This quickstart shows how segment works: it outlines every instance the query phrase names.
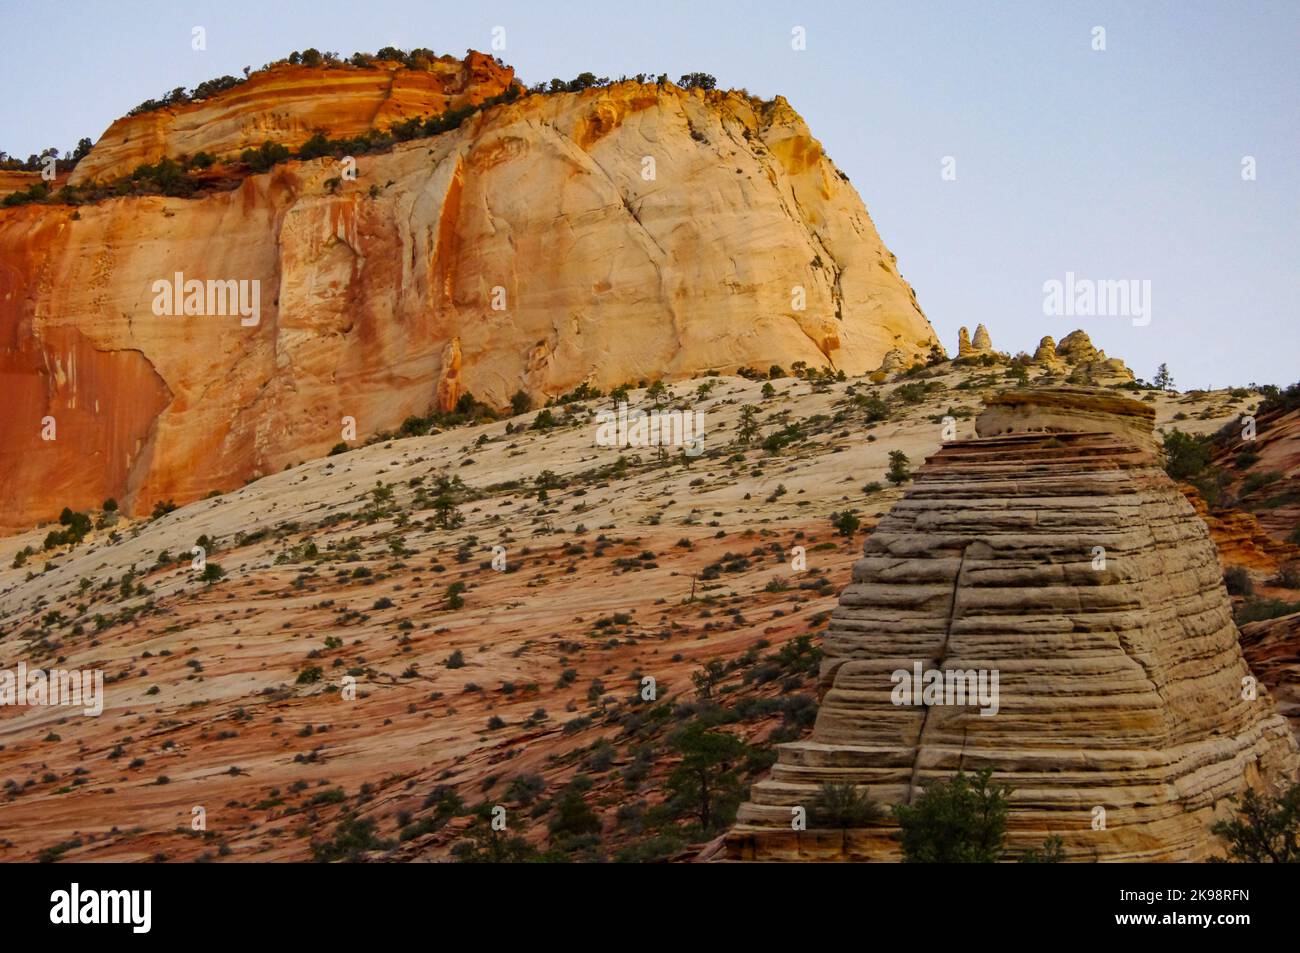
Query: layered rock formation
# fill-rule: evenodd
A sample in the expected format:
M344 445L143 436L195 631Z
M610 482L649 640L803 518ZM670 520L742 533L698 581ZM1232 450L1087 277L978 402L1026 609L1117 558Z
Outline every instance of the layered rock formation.
M40 173L17 170L0 170L0 199L13 192L26 190L42 181Z
M890 824L852 831L792 830L792 807L812 809L823 782L850 782L885 804L914 801L930 781L990 766L1013 788L1007 838L1012 851L1039 846L1048 835L1060 836L1069 860L1196 860L1219 849L1208 830L1227 795L1296 773L1296 742L1265 691L1253 698L1243 688L1249 678L1213 544L1191 507L1156 463L1149 441L1136 445L1132 431L1150 412L1139 402L1123 401L1108 418L1101 410L1117 399L1103 394L1039 392L1041 419L1036 421L1029 396L996 402L977 427L980 438L946 445L918 472L914 485L871 534L825 637L821 705L811 740L783 745L770 779L756 784L727 841L734 859L890 859L898 856ZM912 673L917 664L950 680L966 672L1000 676L996 713L984 715L971 703L895 704L896 672ZM1014 407L1017 432L1002 433ZM1063 429L1071 415L1084 430Z
M69 180L74 185L128 175L141 164L151 164L166 156L173 158L205 152L216 157L232 156L270 140L295 149L321 129L335 138L352 137L415 116L426 116L477 104L506 91L514 80L513 70L478 52L470 51L463 60L448 56L432 62L428 70L408 69L398 64L377 64L375 68L280 66L255 73L245 82L207 99L119 118L102 134L91 152L75 168Z
M1148 404L1116 395L1109 391L1084 388L1062 387L1053 389L1011 390L989 395L985 399L985 409L976 420L976 432L981 438L1008 434L1040 432L1054 433L1099 431L1115 433L1134 446L1155 455L1160 445L1154 433L1155 410Z
M1244 655L1252 671L1268 688L1276 701L1278 709L1289 721L1296 736L1300 739L1300 612L1276 618L1244 624L1241 628L1241 644Z
M1223 562L1228 565L1237 565L1264 572L1277 571L1283 564L1300 558L1300 548L1294 544L1277 540L1266 531L1255 514L1239 509L1227 508L1211 511L1198 489L1190 484L1180 484L1180 488L1207 527Z
M227 191L191 199L123 198L72 208L34 205L0 211L0 365L9 404L0 425L0 477L8 498L0 519L10 529L112 497L136 513L165 498L183 502L320 454L339 441L342 417L353 417L361 438L470 393L499 407L520 389L538 403L587 381L603 390L631 381L796 362L860 373L876 368L888 351L923 355L937 339L854 190L783 98L764 104L743 95L626 82L573 94L531 95L477 114L453 131L358 158L355 182L331 159L284 163ZM116 125L75 171L82 178L108 175L165 152L233 150L275 135L295 142L340 107L333 92L312 103L307 72L288 68L178 111L143 115ZM329 80L347 104L343 133L392 114L454 96L470 99L497 90L499 77L481 89L422 88L404 100L395 90L419 75L355 70ZM232 316L154 315L155 282L185 279L260 283L260 318L254 326ZM41 440L45 417L56 419L57 439Z

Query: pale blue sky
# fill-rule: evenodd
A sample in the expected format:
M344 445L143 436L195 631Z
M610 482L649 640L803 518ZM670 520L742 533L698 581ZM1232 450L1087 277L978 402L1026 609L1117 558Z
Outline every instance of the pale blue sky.
M529 83L588 70L604 75L701 70L716 74L720 85L787 97L857 187L922 306L951 350L960 324L986 323L998 348L1031 350L1041 336L1084 327L1098 344L1148 378L1166 360L1180 387L1295 381L1300 367L1300 2L979 3L975 2L726 3L686 2L423 2L384 0L183 3L167 0L37 3L4 0L0 7L5 36L0 64L0 148L22 157L50 145L69 150L82 135L97 138L112 119L147 98L311 46L347 54L391 44L461 54L469 47L489 51L492 27L506 27L507 49L500 54ZM1094 279L1146 279L1152 282L1152 321L1144 328L1120 317L1058 318L1043 315L1043 283L1068 272ZM807 51L792 51L789 31L797 24L807 29ZM191 50L191 27L206 27L207 50ZM1091 29L1106 27L1106 52L1091 50ZM1244 155L1257 159L1257 181L1241 180ZM941 160L956 157L957 181L941 180Z

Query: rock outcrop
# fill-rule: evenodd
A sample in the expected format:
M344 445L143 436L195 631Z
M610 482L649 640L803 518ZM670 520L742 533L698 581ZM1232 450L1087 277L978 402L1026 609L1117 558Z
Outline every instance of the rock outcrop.
M1108 358L1103 350L1097 350L1084 330L1075 330L1063 338L1056 348L1058 356L1064 360L1070 371L1070 383L1087 384L1102 384L1120 381L1131 381L1135 379L1133 372L1119 358Z
M470 50L463 60L448 55L432 62L429 69L408 69L398 64L377 64L374 68L279 66L250 75L248 80L211 98L127 116L113 122L71 174L71 185L128 175L140 165L156 163L159 159L205 152L216 157L233 156L269 140L296 149L319 130L327 130L333 138L353 137L416 116L427 116L478 104L507 90L514 80L514 71L482 53Z
M148 511L158 499L185 502L325 452L340 440L341 418L354 417L359 438L397 426L409 415L448 407L466 393L501 408L521 389L537 404L586 382L603 389L638 380L795 363L865 374L888 354L925 355L936 338L855 191L784 99L763 103L744 95L624 82L577 93L531 95L477 113L454 130L357 158L357 180L344 179L334 159L285 162L226 191L185 199L152 196L104 200L77 208L36 205L0 210L0 364L8 405L0 426L0 481L7 489L2 526L12 529L114 497L131 512ZM491 82L457 88L397 71L345 71L313 102L310 70L277 70L200 103L123 120L81 161L76 176L102 178L164 153L234 150L274 135L295 142L342 108L344 134L368 122L489 93L505 80L486 66ZM154 314L155 281L258 282L261 309L256 325L228 315ZM41 440L44 419L55 419L57 439Z
M973 340L965 326L959 327L957 360L964 360L977 359L986 355L997 356L993 348L990 336L985 326L981 323L976 328Z
M1296 736L1300 740L1300 612L1276 618L1244 624L1241 628L1241 644L1244 655L1252 671L1271 692L1279 710L1289 721Z
M917 473L914 485L871 534L825 637L820 710L810 740L782 745L771 778L755 785L727 841L732 859L889 859L899 856L890 821L848 832L818 828L813 810L821 784L848 781L886 805L914 801L930 781L991 766L997 781L1013 785L1007 843L1014 853L1059 835L1068 860L1197 860L1220 849L1208 828L1227 809L1223 799L1250 786L1296 775L1296 741L1268 695L1242 692L1248 678L1213 542L1191 507L1156 463L1149 442L1136 446L1132 434L1150 408L1104 393L1039 396L1043 419L1036 422L1026 398L997 400L977 426L980 438L947 444ZM897 692L918 666L952 686L980 673L999 676L994 712L985 713L968 697L923 697L917 705ZM803 806L814 816L806 832L792 829L792 808ZM1003 433L1011 418L1022 426ZM1062 429L1071 418L1081 430Z
M1224 508L1211 511L1198 489L1190 484L1179 484L1180 488L1207 527L1224 564L1241 566L1263 572L1276 571L1286 563L1300 559L1300 546L1276 539L1265 530L1256 515L1242 509Z
M16 191L24 191L43 181L39 172L32 172L17 170L0 170L0 199Z
M1032 357L1032 363L1052 372L1058 372L1066 369L1066 361L1058 354L1056 344L1051 336L1044 336L1040 341Z
M976 432L981 438L1019 433L1110 432L1121 436L1126 442L1155 457L1161 447L1153 431L1156 411L1148 404L1116 395L1110 391L1086 388L1059 387L1002 391L985 397L985 408L976 421Z

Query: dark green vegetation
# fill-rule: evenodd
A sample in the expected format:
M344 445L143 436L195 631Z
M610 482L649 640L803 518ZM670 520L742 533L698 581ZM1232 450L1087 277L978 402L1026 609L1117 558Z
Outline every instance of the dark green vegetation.
M1236 817L1216 822L1211 831L1227 844L1227 858L1215 858L1221 861L1252 863L1300 863L1300 784L1291 784L1288 788L1274 795L1260 794L1249 788L1240 800L1240 807Z
M894 805L893 813L899 825L899 836L905 863L995 863L1006 859L1005 840L1010 787L992 783L992 769L986 768L971 776L960 771L951 779L930 784L912 804ZM1025 862L1055 862L1062 859L1062 844L1058 838L1049 838L1042 847L1013 858Z

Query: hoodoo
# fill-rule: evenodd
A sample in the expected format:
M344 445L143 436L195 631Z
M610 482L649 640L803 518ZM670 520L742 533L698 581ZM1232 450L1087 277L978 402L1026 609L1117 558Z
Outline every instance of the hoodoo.
M755 786L726 842L728 857L744 860L888 860L900 856L891 822L848 832L791 829L792 807L811 808L824 782L851 782L885 805L912 802L930 782L964 771L994 768L996 781L1013 785L1007 847L1013 851L1041 846L1047 836L1060 836L1068 860L1185 861L1203 859L1217 850L1210 825L1228 810L1227 796L1296 775L1297 748L1288 726L1244 662L1216 552L1203 522L1159 466L1151 436L1152 412L1141 403L1092 389L1049 389L999 395L977 421L977 438L948 443L919 470L912 488L871 533L825 638L820 710L810 739L782 745L771 777ZM891 674L917 665L944 672L997 672L1000 697L991 716L973 697L960 704L899 705L891 695Z

